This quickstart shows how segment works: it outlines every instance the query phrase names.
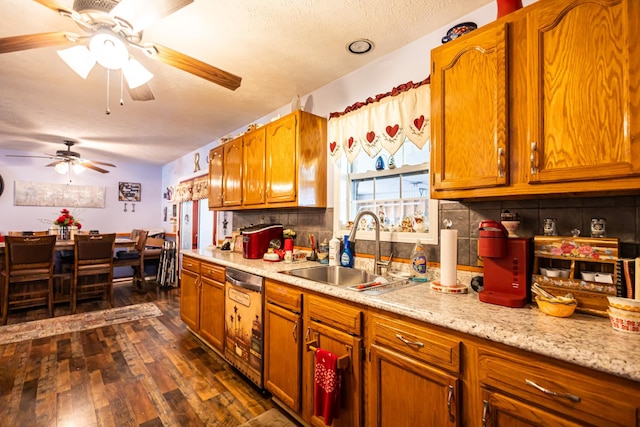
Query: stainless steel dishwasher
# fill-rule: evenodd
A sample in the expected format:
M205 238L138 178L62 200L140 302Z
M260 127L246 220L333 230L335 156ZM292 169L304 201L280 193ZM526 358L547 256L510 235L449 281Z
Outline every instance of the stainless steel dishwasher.
M225 301L225 357L229 363L245 375L259 387L263 388L263 277L231 268L226 268Z

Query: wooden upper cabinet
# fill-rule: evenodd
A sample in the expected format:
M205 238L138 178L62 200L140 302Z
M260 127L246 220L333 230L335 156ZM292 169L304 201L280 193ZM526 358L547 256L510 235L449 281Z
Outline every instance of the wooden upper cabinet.
M297 126L297 115L292 114L268 125L266 131L266 198L268 203L279 202L292 202L296 200L297 176L296 154Z
M211 150L209 154L209 181L208 192L209 190L208 205L209 209L213 209L222 206L223 198L223 159L224 151L222 145Z
M431 154L432 190L470 189L502 185L508 183L507 94L507 23L493 24L464 36L456 43L447 44L432 51L431 99L432 135Z
M265 204L265 128L263 127L248 134L243 137L243 170L244 174L243 179L243 205Z
M527 19L529 91L528 96L530 135L529 159L530 164L529 183L543 183L592 180L630 176L640 174L640 103L639 99L640 65L638 43L640 19L640 6L638 0L575 0L573 1L547 1L532 10Z
M243 158L242 139L238 138L223 146L224 150L223 184L223 206L238 206L242 204L242 172Z

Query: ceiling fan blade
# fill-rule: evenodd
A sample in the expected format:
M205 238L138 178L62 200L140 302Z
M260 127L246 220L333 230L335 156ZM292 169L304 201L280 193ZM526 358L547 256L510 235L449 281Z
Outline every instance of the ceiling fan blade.
M76 45L66 37L67 33L65 32L50 32L48 33L41 33L0 38L0 54L31 49L41 48L66 45Z
M145 101L154 100L155 98L148 84L144 84L135 88L130 89L127 83L126 87L130 96L133 101Z
M66 8L61 5L55 1L51 0L33 0L40 4L44 6L49 8L58 13L61 11L65 12L71 15L73 11Z
M236 90L240 85L242 78L233 74L227 72L167 47L154 43L152 45L158 53L150 56L154 59L195 75L204 79L212 82L231 90Z
M109 173L109 171L101 168L95 165L88 161L84 161L78 164L89 169L95 170L95 171L103 173Z
M116 167L116 165L109 163L98 161L86 159L78 159L76 162L84 166L88 163L101 165L105 166Z
M56 157L52 155L39 156L21 155L13 155L7 154L6 157L28 158L44 158L51 159Z
M65 162L65 160L60 160L53 162L49 164L45 165L45 167L53 167L57 165L58 164Z
M133 27L133 31L136 32L143 30L150 25L193 2L193 0L121 0L110 12L111 16L119 18L127 22Z

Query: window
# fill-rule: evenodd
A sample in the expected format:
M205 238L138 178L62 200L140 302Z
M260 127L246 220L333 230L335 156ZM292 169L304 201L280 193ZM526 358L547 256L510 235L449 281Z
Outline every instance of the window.
M363 224L349 224L359 212L367 210L374 212L380 217L382 223L381 240L386 241L413 243L418 238L424 243L437 244L438 235L437 224L438 202L430 200L429 149L428 143L421 149L417 147L409 140L405 141L393 157L383 152L371 159L363 150L351 164L343 158L334 173L334 229L337 236L348 234L350 226L356 226L361 230L358 235L359 239L374 239L373 220L369 217L363 217ZM381 160L385 169L376 168Z

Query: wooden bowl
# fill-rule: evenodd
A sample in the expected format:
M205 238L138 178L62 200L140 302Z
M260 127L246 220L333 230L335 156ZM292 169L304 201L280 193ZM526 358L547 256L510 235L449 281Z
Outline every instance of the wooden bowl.
M575 300L561 300L549 299L538 296L536 296L536 302L539 308L543 313L556 317L569 317L574 313L577 303Z

